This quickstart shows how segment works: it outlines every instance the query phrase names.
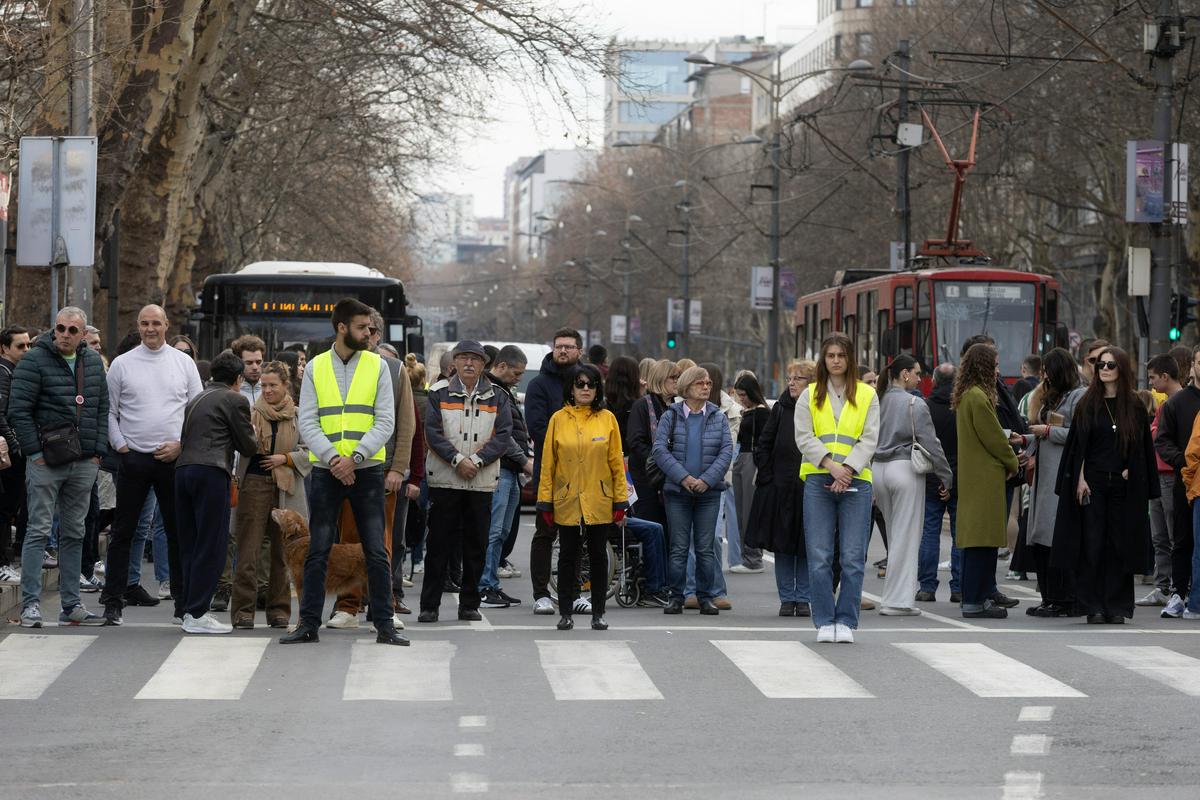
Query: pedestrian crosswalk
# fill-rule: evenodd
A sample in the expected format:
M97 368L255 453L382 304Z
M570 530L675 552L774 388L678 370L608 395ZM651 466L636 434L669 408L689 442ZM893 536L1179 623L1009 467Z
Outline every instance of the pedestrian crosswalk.
M516 643L504 654L509 674L533 675L545 694L563 702L664 701L690 699L698 683L738 674L746 690L772 700L880 700L917 690L941 698L1098 698L1129 695L1130 677L1144 681L1143 691L1169 691L1200 698L1200 659L1164 646L1102 646L1054 644L1052 653L1041 647L1027 664L1020 646L973 642L902 642L849 647L782 639L648 640L567 637ZM279 648L267 637L159 638L140 650L136 661L145 669L130 672L128 695L138 701L228 701L284 689L307 692L338 692L344 701L454 702L457 694L473 691L481 674L495 675L487 643L418 639L408 648L380 647L367 637L326 641L311 648ZM50 696L73 696L91 670L110 671L118 655L128 663L128 651L121 647L96 647L97 635L17 633L0 638L0 701L28 701Z

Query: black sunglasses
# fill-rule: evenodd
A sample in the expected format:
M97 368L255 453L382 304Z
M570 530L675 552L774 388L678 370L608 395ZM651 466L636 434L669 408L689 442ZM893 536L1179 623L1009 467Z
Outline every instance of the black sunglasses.
M1104 369L1115 370L1119 367L1116 361L1110 361L1106 360L1102 361L1096 361L1096 366L1100 369Z
M79 334L80 328L73 325L68 327L60 323L56 325L55 330L59 333L68 333L73 336Z
M596 385L591 382L586 380L578 380L574 382L574 387L578 389L594 389Z

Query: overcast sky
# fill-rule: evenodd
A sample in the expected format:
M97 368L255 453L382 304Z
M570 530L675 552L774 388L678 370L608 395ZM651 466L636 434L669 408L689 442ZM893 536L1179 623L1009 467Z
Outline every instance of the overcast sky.
M602 143L603 80L597 79L576 88L576 102L592 122L579 123L558 111L552 97L515 84L499 82L494 91L495 102L491 112L495 121L475 131L464 132L459 148L460 162L449 166L440 174L430 177L430 190L473 194L477 216L501 216L503 205L503 180L506 167L522 155L533 155L545 149L581 146L599 147ZM624 39L661 39L688 41L738 35L753 36L765 35L768 41L776 41L780 30L815 24L817 0L597 0L568 0L572 6L580 6L579 18L590 20L598 29Z

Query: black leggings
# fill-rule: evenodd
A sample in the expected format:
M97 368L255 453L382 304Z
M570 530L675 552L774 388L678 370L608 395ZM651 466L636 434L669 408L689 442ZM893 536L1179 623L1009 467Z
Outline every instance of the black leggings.
M558 588L560 612L564 616L570 616L579 588L578 580L580 539L586 534L590 565L590 576L592 607L592 617L598 617L604 615L607 590L607 544L612 525L580 525L573 526L557 526L560 547L558 565ZM568 580L562 576L571 576Z

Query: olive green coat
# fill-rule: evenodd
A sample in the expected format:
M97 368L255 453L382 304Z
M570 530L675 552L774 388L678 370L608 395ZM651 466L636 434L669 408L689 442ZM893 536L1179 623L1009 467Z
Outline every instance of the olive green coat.
M981 389L973 387L964 394L957 406L955 415L958 441L958 459L956 484L959 488L957 519L957 542L958 547L1005 547L1007 543L1007 525L1005 495L1006 473L1018 469L1018 459L1006 439L993 406Z

